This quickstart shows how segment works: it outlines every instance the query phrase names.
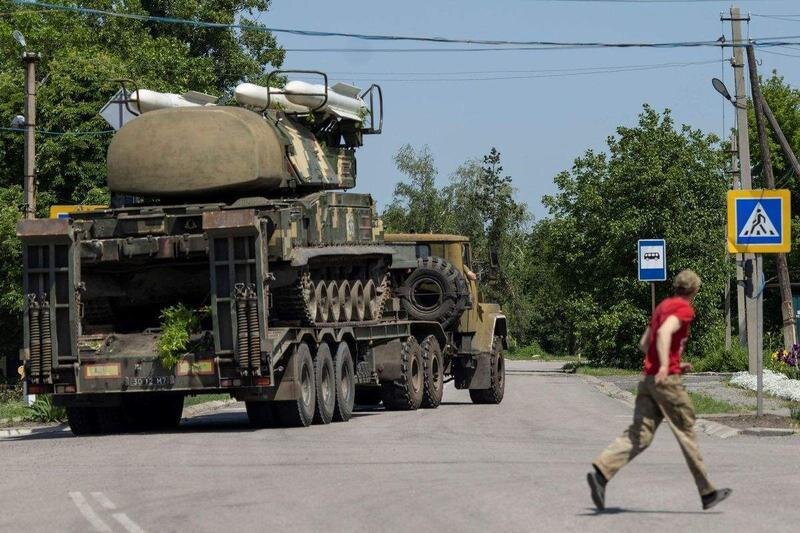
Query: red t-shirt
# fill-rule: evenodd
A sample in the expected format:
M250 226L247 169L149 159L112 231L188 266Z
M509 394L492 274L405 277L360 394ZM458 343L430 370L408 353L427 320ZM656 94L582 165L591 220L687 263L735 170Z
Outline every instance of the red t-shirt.
M662 301L656 308L650 321L650 344L644 360L644 374L649 375L654 375L658 372L660 364L656 346L657 331L670 315L674 315L681 323L680 328L673 334L669 352L669 374L680 374L681 356L685 348L689 333L690 324L695 315L693 307L686 299L679 297L671 297Z

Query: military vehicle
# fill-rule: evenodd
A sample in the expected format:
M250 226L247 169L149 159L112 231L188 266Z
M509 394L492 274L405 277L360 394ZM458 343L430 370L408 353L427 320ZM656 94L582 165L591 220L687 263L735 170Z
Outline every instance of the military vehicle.
M506 319L497 305L480 303L467 238L447 235L386 235L370 195L344 192L356 184L355 149L362 145L364 136L382 132L383 96L377 84L363 92L342 83L331 87L321 72L322 85L288 82L282 90L243 84L234 93L242 107L215 105L213 97L193 92L183 96L124 89L124 104L134 117L115 134L108 151L108 185L115 199L113 208L80 210L55 219L22 220L17 229L23 244L25 310L23 360L30 393L53 393L55 403L66 407L72 432L80 435L177 426L187 394L227 393L244 403L253 426L302 426L350 419L355 402L382 403L388 409L434 408L441 402L445 378L450 378L477 403L499 403L503 396L505 376L502 353L506 343ZM173 365L162 355L165 310L180 304L194 315L194 327L186 327ZM279 70L269 78L290 74Z

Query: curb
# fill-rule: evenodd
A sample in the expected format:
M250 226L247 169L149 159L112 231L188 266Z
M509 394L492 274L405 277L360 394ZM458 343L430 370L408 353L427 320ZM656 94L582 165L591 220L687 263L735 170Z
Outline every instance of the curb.
M209 413L237 403L237 399L232 398L225 400L216 400L195 405L184 408L182 416L182 419L185 419Z
M742 435L746 435L762 437L789 436L800 433L796 430L789 428L767 428L753 427L740 430Z
M605 381L594 376L587 376L583 375L581 379L593 385L599 390L610 397L619 401L631 408L635 407L635 395L622 389L612 382ZM697 418L695 424L695 428L711 436L724 439L742 434L742 430L735 428L716 422L702 418Z
M0 428L0 439L14 438L37 435L37 436L69 431L69 426L66 424L60 424L55 426L17 427L19 428Z

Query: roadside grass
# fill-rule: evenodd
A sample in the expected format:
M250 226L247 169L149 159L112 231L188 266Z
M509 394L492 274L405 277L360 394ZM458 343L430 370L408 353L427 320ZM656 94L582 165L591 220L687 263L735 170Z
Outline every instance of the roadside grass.
M537 343L533 343L528 345L513 347L505 353L505 358L511 360L532 360L543 361L568 362L573 362L578 360L577 356L570 355L554 355L547 352Z
M25 403L17 401L0 403L0 420L4 419L19 418L27 418L31 414L30 409Z
M584 365L579 365L575 367L575 373L599 377L612 376L632 376L641 374L641 369L636 370L611 367L594 366Z
M195 396L186 396L184 402L184 407L187 407L218 400L226 400L230 399L230 395L226 393L220 394L199 394Z
M717 399L707 394L694 392L688 392L697 414L720 414L748 412L752 410L747 406L739 404L734 404L724 400Z

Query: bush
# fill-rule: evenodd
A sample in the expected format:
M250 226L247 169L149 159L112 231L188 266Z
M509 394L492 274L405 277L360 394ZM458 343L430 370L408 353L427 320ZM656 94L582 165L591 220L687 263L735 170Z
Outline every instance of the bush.
M0 383L0 403L7 403L19 401L22 399L22 386L21 382L14 384L6 384Z
M38 395L35 401L30 407L30 420L41 422L59 422L66 419L66 412L64 408L56 406L52 403L52 396L48 395Z
M200 315L183 304L179 304L162 310L161 317L161 334L156 345L160 361L163 368L171 370L188 350L191 335L200 329Z

